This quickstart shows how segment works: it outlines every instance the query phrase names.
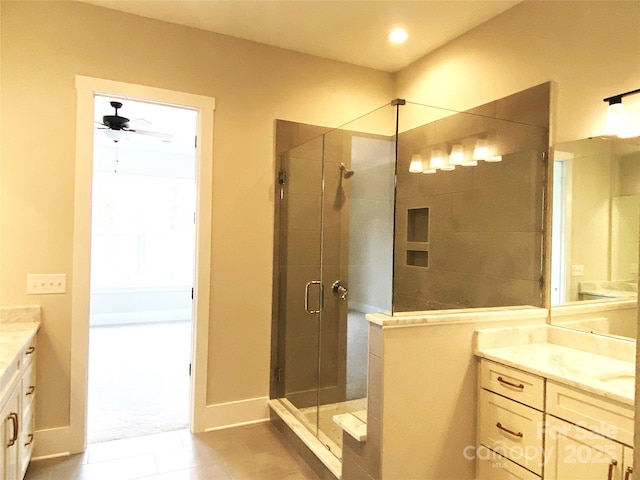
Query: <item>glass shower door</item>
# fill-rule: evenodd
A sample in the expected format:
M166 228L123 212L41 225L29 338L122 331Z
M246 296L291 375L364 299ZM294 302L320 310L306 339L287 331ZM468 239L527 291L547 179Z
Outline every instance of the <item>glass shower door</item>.
M318 431L318 389L320 334L320 316L323 304L323 288L321 282L321 263L323 138L317 138L290 150L280 157L279 174L279 243L277 247L279 272L278 289L278 371L276 371L278 395L303 424L316 436Z

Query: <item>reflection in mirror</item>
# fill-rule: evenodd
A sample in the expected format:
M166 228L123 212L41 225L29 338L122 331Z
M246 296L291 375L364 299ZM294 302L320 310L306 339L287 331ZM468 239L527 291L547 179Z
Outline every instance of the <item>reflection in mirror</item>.
M640 138L623 139L610 137L597 137L561 144L555 147L552 215L551 292L551 323L594 332L636 339L638 272L638 251L640 223Z

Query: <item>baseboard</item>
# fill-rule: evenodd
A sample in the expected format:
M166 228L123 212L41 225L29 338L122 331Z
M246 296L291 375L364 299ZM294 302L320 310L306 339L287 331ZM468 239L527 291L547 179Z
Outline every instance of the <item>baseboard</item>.
M205 417L205 431L210 431L269 420L268 396L256 398L212 405L207 405Z
M71 431L69 426L41 430L34 431L34 448L32 456L32 460L40 460L70 455L78 452L73 451L71 439Z
M261 422L269 420L268 396L219 404L207 405L205 415L205 431L210 431ZM75 442L72 441L71 430L69 426L34 431L34 449L32 459L39 460L69 455L81 452L74 447Z

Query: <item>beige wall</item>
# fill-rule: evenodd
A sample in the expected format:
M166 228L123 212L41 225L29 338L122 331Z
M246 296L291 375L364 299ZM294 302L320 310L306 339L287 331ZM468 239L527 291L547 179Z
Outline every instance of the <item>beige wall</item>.
M604 120L603 97L637 88L640 83L640 41L640 2L524 2L403 70L395 78L390 75L81 4L62 2L1 2L1 75L2 103L0 213L0 305L41 303L44 313L39 370L40 394L37 429L68 424L71 295L29 297L24 294L26 273L71 272L75 113L74 75L79 74L200 94L216 97L213 199L212 315L210 332L209 403L219 403L267 395L271 296L273 165L273 120L277 118L322 125L339 125L396 97L463 110L550 80L557 82L557 141L573 140L601 132ZM640 94L624 102L640 111Z
M275 118L326 125L339 125L392 99L392 75L243 41L73 2L1 2L2 40L1 225L0 279L2 286L0 305L42 304L43 324L40 339L38 430L69 424L69 386L72 295L25 296L26 273L71 273L73 248L75 97L74 76L78 74L205 95L216 98L213 170L213 242L208 404L268 396L273 206L273 131Z
M464 110L547 81L555 82L557 89L555 112L555 141L562 142L604 133L605 104L602 98L640 88L640 38L640 1L526 1L453 41L401 71L397 77L397 96L416 102ZM640 94L625 98L624 103L628 111L635 111L636 118L640 118Z

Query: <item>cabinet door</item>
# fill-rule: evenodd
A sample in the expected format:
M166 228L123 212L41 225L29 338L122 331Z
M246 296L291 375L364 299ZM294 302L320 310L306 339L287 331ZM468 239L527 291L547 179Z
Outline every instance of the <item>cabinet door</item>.
M623 445L582 428L547 415L545 430L545 459L544 480L618 480L622 479L623 459Z
M2 443L3 471L4 475L3 480L18 480L18 472L19 428L20 421L19 410L19 402L20 392L18 388L14 388L9 395L8 401L4 405L0 413L0 417L2 420Z
M540 480L540 477L505 458L501 458L497 453L489 456L478 459L477 469L477 480Z
M25 370L21 382L21 417L19 449L19 461L20 465L19 474L20 479L24 475L31 457L33 448L34 432L35 396L36 392L35 385L35 362L30 362Z
M624 466L623 470L624 474L623 480L635 480L638 476L634 476L633 467L633 449L625 446L624 451Z

